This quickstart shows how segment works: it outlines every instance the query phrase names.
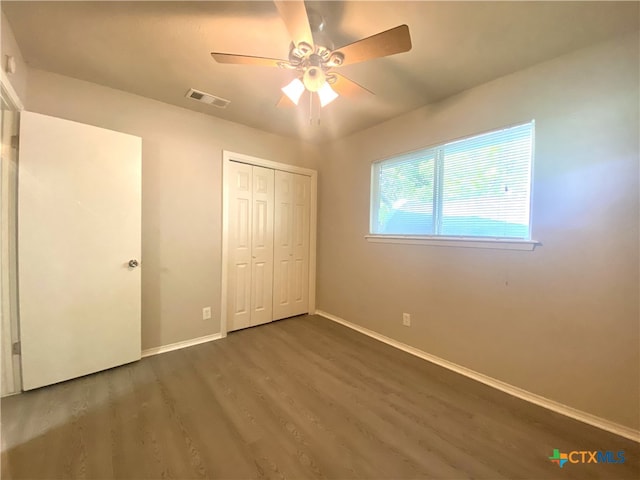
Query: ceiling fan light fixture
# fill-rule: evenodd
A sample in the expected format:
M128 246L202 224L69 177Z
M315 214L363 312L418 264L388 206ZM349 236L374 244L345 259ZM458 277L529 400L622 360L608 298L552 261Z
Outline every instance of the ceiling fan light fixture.
M305 70L303 77L303 83L307 90L312 92L316 92L320 90L326 82L326 75L320 67L312 66Z
M327 105L333 101L339 96L338 93L333 90L329 84L329 83L325 82L323 86L317 92L320 100L321 108Z
M286 96L295 104L298 105L301 96L305 90L305 86L302 81L298 78L296 78L287 85L281 89Z

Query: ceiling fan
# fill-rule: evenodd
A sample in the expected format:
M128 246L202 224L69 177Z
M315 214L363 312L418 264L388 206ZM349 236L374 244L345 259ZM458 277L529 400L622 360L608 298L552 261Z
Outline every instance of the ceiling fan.
M295 79L282 88L283 94L278 104L279 107L297 105L305 92L310 92L310 99L316 93L322 108L341 95L349 97L374 93L333 70L338 67L408 51L412 48L408 25L401 25L336 49L324 31L324 19L311 9L308 14L303 0L288 1L282 0L273 0L292 39L288 60L214 52L210 53L214 60L219 63L267 66L292 70L298 73Z

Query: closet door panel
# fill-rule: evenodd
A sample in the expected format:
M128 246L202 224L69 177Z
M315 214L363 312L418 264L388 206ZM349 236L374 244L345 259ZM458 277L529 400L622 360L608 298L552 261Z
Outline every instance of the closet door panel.
M294 268L290 275L291 305L291 315L296 315L308 312L309 268L310 208L310 178L303 175L292 174L293 184L293 233L293 247L292 252Z
M275 259L274 286L276 293L274 297L274 319L280 319L308 312L309 225L310 207L310 177L285 172L276 171L275 204L275 227L274 238L275 246L274 255Z
M252 166L231 161L228 171L229 175L228 184L229 194L229 225L228 286L227 305L228 311L227 330L231 331L251 326L252 251L251 245L252 233L252 187L253 181Z
M252 265L251 292L251 325L258 325L272 321L273 276L274 220L274 170L253 166L253 191L252 200L253 204Z
M274 288L276 292L273 299L273 319L275 320L291 316L291 284L290 279L292 270L293 252L293 234L292 225L293 207L292 202L293 198L293 179L290 173L275 170L275 210L274 233Z

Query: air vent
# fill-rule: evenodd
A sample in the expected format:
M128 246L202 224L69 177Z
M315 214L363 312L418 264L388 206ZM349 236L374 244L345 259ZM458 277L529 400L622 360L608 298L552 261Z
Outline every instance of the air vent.
M187 92L186 97L193 99L206 104L212 105L219 108L225 108L229 105L230 101L210 94L193 89L191 89Z

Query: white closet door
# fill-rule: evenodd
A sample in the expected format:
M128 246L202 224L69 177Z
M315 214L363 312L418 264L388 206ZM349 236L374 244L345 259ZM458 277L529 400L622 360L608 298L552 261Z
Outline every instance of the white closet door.
M276 170L275 175L274 270L273 318L276 320L308 312L309 239L310 203L310 177Z
M230 161L228 172L227 184L228 190L228 286L227 311L227 330L231 331L251 326L251 315L252 309L251 300L252 274L251 270L252 258L251 239L252 235L252 223L251 218L253 171L250 165Z
M135 136L34 113L23 112L20 121L18 224L19 296L23 386L26 390L80 376L140 359L141 351L141 271L133 261L141 258L141 139Z
M274 211L274 171L271 169L253 166L253 184L252 215L253 219L252 244L251 310L250 324L254 326L272 321L273 263Z
M272 315L274 191L274 170L235 162L231 162L228 170L229 234L229 247L227 316L227 330L232 331L273 321Z

